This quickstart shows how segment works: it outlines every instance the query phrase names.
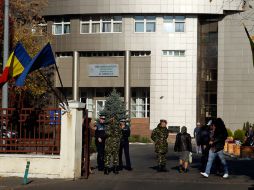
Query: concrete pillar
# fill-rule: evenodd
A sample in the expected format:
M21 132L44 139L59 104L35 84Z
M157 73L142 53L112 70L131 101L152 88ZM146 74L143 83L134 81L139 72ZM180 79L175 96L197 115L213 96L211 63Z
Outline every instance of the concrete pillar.
M73 54L73 85L72 83L73 87L73 100L75 101L79 101L79 82L80 68L79 53L80 52L74 51Z
M61 136L60 163L60 177L63 178L69 178L73 179L80 178L81 176L81 168L82 146L82 112L83 114L82 109L85 108L85 104L80 102L70 102L69 104L70 112L63 115L62 118L61 132Z
M126 51L125 52L125 59L124 76L124 83L125 87L124 92L124 98L126 106L126 110L130 112L130 100L131 96L130 93L131 95L130 79L130 51L128 50Z

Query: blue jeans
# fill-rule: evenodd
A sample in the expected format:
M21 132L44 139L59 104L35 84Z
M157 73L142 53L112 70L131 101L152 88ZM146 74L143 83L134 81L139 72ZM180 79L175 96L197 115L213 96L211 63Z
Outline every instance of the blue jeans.
M219 159L220 157L221 162L223 165L224 169L224 173L227 174L228 174L228 169L226 161L224 157L224 155L223 150L222 150L218 152L216 152L216 153L211 150L209 152L209 156L206 168L205 173L209 175L210 173L210 172L213 162L217 155L218 155Z

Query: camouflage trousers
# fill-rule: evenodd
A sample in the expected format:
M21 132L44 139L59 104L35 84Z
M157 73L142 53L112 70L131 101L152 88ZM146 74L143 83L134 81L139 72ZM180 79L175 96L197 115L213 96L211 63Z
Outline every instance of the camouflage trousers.
M118 166L119 164L119 154L120 142L116 144L114 144L114 146L105 147L104 163L105 168L106 167L110 167L111 162L111 158L112 156L112 160L113 166Z
M166 160L167 162L166 157L166 153L157 153L157 159L158 165L166 165Z

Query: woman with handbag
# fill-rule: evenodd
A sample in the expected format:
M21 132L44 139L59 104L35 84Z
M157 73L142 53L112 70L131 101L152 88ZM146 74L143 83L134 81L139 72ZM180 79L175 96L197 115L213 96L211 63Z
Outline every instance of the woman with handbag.
M191 138L190 134L187 133L187 129L184 125L181 129L181 132L177 134L174 149L174 151L179 153L179 171L180 173L184 172L186 173L188 172L188 168L189 162L191 159L192 158L190 154L192 151L192 147Z

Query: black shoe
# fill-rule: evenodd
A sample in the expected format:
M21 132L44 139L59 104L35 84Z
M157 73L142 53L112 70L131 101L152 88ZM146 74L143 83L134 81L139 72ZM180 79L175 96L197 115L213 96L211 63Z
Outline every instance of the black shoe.
M160 165L158 165L157 170L157 172L162 172L162 166Z
M134 169L130 167L126 167L125 169L129 171L132 171Z
M105 167L104 169L104 173L105 175L109 175L109 168Z
M165 165L162 165L161 168L161 172L168 172L168 171Z
M118 174L119 174L119 171L117 166L113 166L113 173Z
M120 171L124 170L123 169L123 166L119 166L118 169Z

